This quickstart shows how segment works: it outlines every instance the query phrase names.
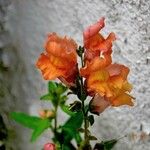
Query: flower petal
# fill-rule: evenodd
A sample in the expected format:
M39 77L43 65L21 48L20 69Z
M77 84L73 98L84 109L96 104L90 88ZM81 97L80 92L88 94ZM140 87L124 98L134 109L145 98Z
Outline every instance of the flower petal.
M99 50L100 51L104 53L107 52L111 53L112 49L112 42L116 40L116 37L114 33L112 33L114 32L110 33L108 37L105 39L107 40L105 40L100 44L98 48Z
M132 84L128 83L130 82L125 81L123 85L122 90L125 91L131 92L132 88Z
M44 79L48 80L52 80L58 78L63 79L63 81L67 81L64 83L68 83L70 85L75 85L76 76L78 69L76 66L77 66L77 52L76 54L77 45L73 39L70 39L66 37L63 38L59 36L55 33L51 33L50 35L49 33L45 46L46 54L42 53L36 65L42 72Z
M42 53L36 64L37 68L39 68L42 72L43 76L45 80L52 80L56 78L65 74L65 71L61 69L57 69L54 65L52 65L49 59L49 57Z
M103 69L104 68L111 64L112 60L110 55L104 55L104 58L96 57L90 62L87 62L85 67L80 69L80 72L81 76L85 77L89 76L92 72Z
M45 45L45 48L48 54L48 55L52 55L57 57L60 58L67 59L67 61L75 63L77 62L77 55L76 53L77 45L74 40L70 39L65 38L67 37L62 38L57 35L56 33L51 33L53 34L49 34Z
M110 88L108 84L106 83L108 82L96 82L88 86L89 88L88 87L88 92L91 92L89 93L93 92L97 93L102 96L108 97L112 97L113 95L113 93Z
M106 69L108 70L110 76L115 76L120 75L125 81L127 78L127 76L129 72L129 68L123 65L117 64L113 64L109 65Z
M104 23L105 18L103 18L105 17L101 18L98 22L93 25L90 26L86 29L85 30L83 33L84 42L85 42L95 35L103 28L105 24Z
M112 103L112 106L119 107L117 106L126 105L133 106L134 105L133 100L132 102L133 97L126 93L123 93L121 94L117 97L114 99L113 99L111 103Z

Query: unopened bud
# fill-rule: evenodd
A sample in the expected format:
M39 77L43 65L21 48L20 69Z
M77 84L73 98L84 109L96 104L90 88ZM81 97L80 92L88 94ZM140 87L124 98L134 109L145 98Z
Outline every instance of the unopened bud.
M55 146L56 145L52 143L48 143L44 145L44 150L56 150Z
M53 118L55 115L53 111L47 111L46 116L48 118Z
M49 118L53 118L55 115L53 111L47 110L41 110L39 113L40 117L44 119Z
M39 113L40 117L44 119L45 117L46 119L46 114L45 110L43 110L39 111Z

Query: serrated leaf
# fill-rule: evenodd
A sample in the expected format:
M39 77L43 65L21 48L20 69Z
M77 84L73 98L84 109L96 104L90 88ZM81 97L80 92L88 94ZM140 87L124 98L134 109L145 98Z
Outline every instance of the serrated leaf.
M94 116L93 115L89 115L88 118L89 121L91 126L94 124Z
M50 120L48 119L42 119L38 124L38 125L34 130L32 134L31 140L32 142L36 140L46 129L50 127Z
M25 126L26 127L33 129L35 129L40 121L41 119L41 118L34 116L30 116L24 113L18 112L12 112L10 115L11 118L17 122Z

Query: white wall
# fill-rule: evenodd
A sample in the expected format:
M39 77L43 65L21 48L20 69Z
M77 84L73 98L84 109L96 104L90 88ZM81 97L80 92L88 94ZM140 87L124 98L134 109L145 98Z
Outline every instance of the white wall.
M111 31L115 32L118 38L114 45L114 54L113 56L114 62L122 63L130 67L131 69L129 80L133 83L134 87L133 94L136 99L135 107L131 108L127 107L113 108L106 111L99 117L97 117L97 122L94 128L93 132L101 139L119 138L127 134L134 132L139 134L141 125L143 125L143 131L150 133L150 77L150 7L150 0L19 0L13 0L8 8L7 24L6 26L11 35L12 43L16 50L18 63L21 68L21 72L18 68L14 73L16 78L14 79L10 74L10 79L12 78L14 87L11 92L16 96L16 107L13 107L17 110L29 112L32 114L36 114L39 109L45 105L38 101L41 94L44 93L46 85L45 85L39 72L34 65L39 55L43 49L43 44L47 33L54 31L62 35L67 35L72 37L80 44L82 44L82 32L84 28L96 21L102 16L105 16L106 20L106 27L102 32L106 35ZM37 144L31 144L29 141L29 130L17 126L19 129L18 135L20 135L18 144L19 150L29 150L34 149L39 150L48 139L49 135L45 133L45 137L38 140ZM150 144L149 140L139 141L129 140L129 135L128 138L121 139L115 150L149 150ZM14 81L17 81L17 85L15 85Z

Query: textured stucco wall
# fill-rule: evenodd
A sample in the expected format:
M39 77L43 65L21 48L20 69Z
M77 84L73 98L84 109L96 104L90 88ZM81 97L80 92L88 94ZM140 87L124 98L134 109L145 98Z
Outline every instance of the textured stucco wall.
M136 98L136 104L134 108L124 107L109 109L103 113L100 117L97 117L97 122L94 127L93 131L100 139L121 137L129 133L134 132L140 134L141 125L145 133L150 133L150 99L149 101L150 93L150 44L150 0L41 0L13 0L8 8L7 13L6 27L11 36L10 44L14 47L9 51L7 50L5 54L6 59L4 59L10 68L12 68L7 77L11 92L9 98L7 95L6 99L9 104L8 106L5 104L4 110L12 110L12 109L29 112L32 114L37 114L37 110L45 106L38 101L39 97L45 90L45 85L43 80L34 65L43 48L43 44L47 33L54 31L62 35L67 35L73 37L80 45L82 42L82 32L84 28L94 22L102 16L105 16L106 20L106 27L102 32L106 35L111 31L115 32L118 38L114 45L114 61L116 62L125 64L131 68L130 79L134 86L133 94ZM45 137L41 138L34 144L29 144L29 131L19 126L17 126L19 130L17 133L19 142L17 142L18 150L34 150L32 149L40 150L45 141L48 141L49 135L45 133ZM150 144L150 139L143 140L130 140L129 137L121 140L115 148L117 150L149 150ZM10 98L12 94L14 98Z

